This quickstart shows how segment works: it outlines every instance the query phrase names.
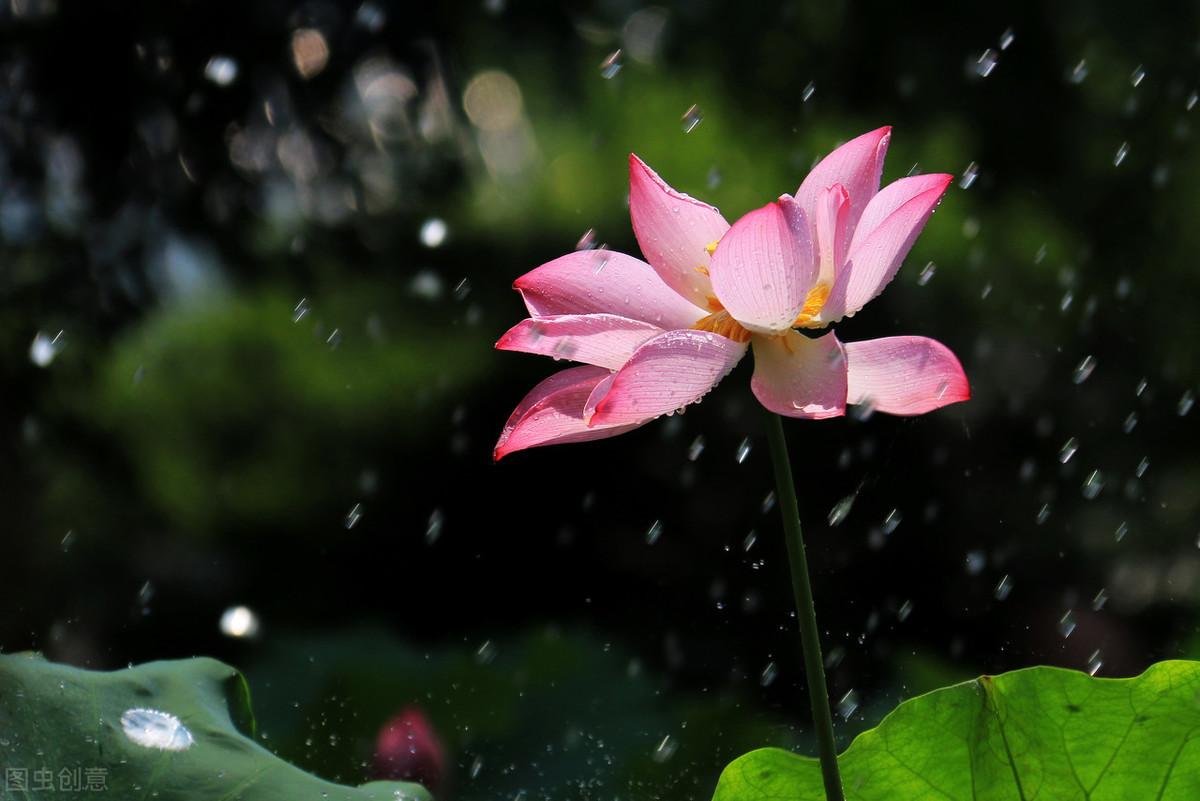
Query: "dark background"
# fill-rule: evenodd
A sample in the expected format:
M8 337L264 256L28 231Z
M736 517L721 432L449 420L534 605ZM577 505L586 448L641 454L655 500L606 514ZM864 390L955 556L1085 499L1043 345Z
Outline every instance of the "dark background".
M1130 676L1157 660L1195 655L1200 576L1196 389L1200 163L1194 132L1200 73L1200 14L1194 4L625 3L84 2L16 0L0 9L0 477L0 647L98 668L204 653L246 670L269 745L309 769L352 783L369 776L373 734L402 706L418 704L441 736L450 764L441 797L707 797L723 762L758 744L812 749L785 560L763 439L745 364L699 406L616 439L520 453L493 465L490 450L510 410L555 364L490 347L524 313L511 281L594 231L595 241L637 254L624 203L627 152L636 151L678 188L718 204L730 219L796 187L812 162L839 142L883 124L895 125L885 182L919 169L960 175L891 288L839 331L848 340L903 333L937 337L963 358L974 399L915 420L887 417L787 423L841 735L848 739L905 698L957 679L1042 663ZM229 637L217 623L233 605L254 610L258 637ZM686 134L680 118L695 103L703 120ZM848 516L830 526L830 510L853 496ZM619 72L606 78L601 63L619 48Z

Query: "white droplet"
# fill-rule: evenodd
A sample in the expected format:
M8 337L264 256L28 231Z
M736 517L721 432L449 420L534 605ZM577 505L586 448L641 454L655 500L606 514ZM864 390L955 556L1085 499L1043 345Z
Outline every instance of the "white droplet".
M1087 668L1088 675L1095 676L1102 666L1101 653L1097 648L1088 659Z
M1093 373L1097 363L1095 358L1091 355L1087 355L1078 363L1073 372L1072 379L1075 384L1080 384L1087 380Z
M773 661L769 661L762 671L760 678L760 686L767 687L777 678L778 672L776 665Z
M1091 472L1086 479L1082 487L1082 493L1085 499L1089 500L1096 499L1103 489L1104 483L1102 473L1097 469Z
M801 98L802 102L807 102L815 92L815 83L811 81L802 89Z
M1058 458L1061 463L1066 464L1077 452L1079 448L1079 444L1077 438L1071 437L1064 444L1060 450Z
M999 46L1002 51L1008 49L1012 44L1015 39L1015 35L1013 29L1010 27L1005 30L1001 35L999 39Z
M897 509L892 509L886 517L883 523L882 530L885 535L889 535L894 532L902 520L902 513Z
M1095 611L1099 611L1103 609L1108 599L1108 597L1105 589L1101 588L1092 600L1092 609Z
M1129 152L1129 146L1127 142L1122 142L1113 157L1113 166L1119 166L1125 159Z
M1130 78L1131 85L1136 88L1140 85L1146 76L1146 72L1143 65L1139 64L1132 72Z
M440 218L434 217L426 220L421 226L419 233L421 244L428 248L436 248L443 244L446 239L448 232L448 225Z
M1194 405L1195 401L1195 396L1192 390L1188 389L1183 394L1177 404L1177 414L1180 416L1186 416L1190 411Z
M681 119L683 131L688 134L699 125L703 118L700 110L697 105L693 104L684 113Z
M218 86L224 87L228 86L236 79L239 69L237 61L227 55L215 55L208 60L204 72L206 79Z
M978 177L979 167L977 163L972 161L965 169L959 183L960 188L967 189L971 187Z
M145 708L132 708L125 711L121 717L122 728L126 736L136 744L144 747L168 751L183 751L194 744L194 737L178 718L166 712Z
M856 498L853 494L843 498L833 506L828 515L828 522L830 526L838 526L845 520L851 509Z
M703 452L705 447L704 437L702 435L698 435L689 446L687 453L687 459L690 461L695 462Z
M922 269L918 275L917 279L917 283L919 286L923 286L927 285L934 275L936 270L936 266L934 262L930 261Z
M1148 468L1150 463L1148 457L1143 457L1140 461L1135 469L1135 476L1140 479L1145 473Z
M858 693L851 688L840 700L837 705L837 713L845 720L849 720L860 705L860 699Z
M986 554L981 550L972 550L966 554L965 561L966 572L970 575L977 575L981 573L986 566Z
M61 351L65 344L64 332L60 331L52 337L41 331L37 332L30 346L29 353L29 358L36 366L44 368L49 366Z
M982 77L988 77L995 69L998 63L999 56L996 52L989 48L984 51L977 59L974 67L976 74Z
M237 638L252 638L258 635L259 627L259 621L257 616L252 610L245 606L240 605L226 609L221 616L219 626L221 632L227 636Z
M347 530L353 529L361 519L362 515L362 507L360 503L355 503L346 515L344 521L344 525Z
M441 535L444 524L444 515L440 508L435 508L431 513L427 523L425 538L426 543L431 545L437 541Z
M610 79L616 76L620 71L623 65L621 61L622 53L621 49L617 49L608 55L599 65L601 76L606 79Z
M664 763L673 757L677 750L678 746L677 742L672 739L670 735L666 735L659 743L652 755L653 760L658 763Z
M648 545L653 545L661 538L663 527L659 520L655 520L651 525L646 532L645 538Z
M1068 610L1060 619L1058 623L1058 627L1060 635L1065 638L1069 637L1074 631L1077 625L1074 619L1072 610Z
M735 460L737 464L743 464L749 456L752 449L752 443L749 437L745 437L740 443L735 453Z
M897 617L900 622L905 622L912 612L913 606L911 600L905 600L897 611Z
M994 597L999 601L1003 601L1007 599L1012 591L1013 583L1009 575L1005 574L997 584L994 590Z
M1075 84L1080 84L1085 80L1088 74L1088 67L1085 59L1081 59L1072 70L1069 75L1069 80Z
M1128 525L1126 521L1122 521L1115 530L1114 535L1115 540L1118 542L1122 541L1127 534L1129 529Z

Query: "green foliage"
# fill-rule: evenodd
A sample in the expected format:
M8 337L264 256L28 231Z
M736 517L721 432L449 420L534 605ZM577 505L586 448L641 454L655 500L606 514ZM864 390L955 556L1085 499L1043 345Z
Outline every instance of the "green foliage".
M97 395L81 400L89 405L77 413L103 423L125 447L137 480L158 511L186 533L209 533L224 530L286 531L310 519L315 512L337 519L380 443L414 445L430 435L430 418L448 420L451 412L438 402L484 371L486 354L463 330L418 309L402 310L414 300L376 289L344 290L308 301L313 311L294 323L296 299L272 295L219 296L189 307L165 309L116 346L101 373Z
M0 760L5 768L20 771L33 791L35 771L52 771L55 789L61 789L60 771L87 773L113 798L154 798L160 801L186 801L216 798L247 801L280 801L309 798L331 801L429 801L430 795L417 784L394 782L372 782L356 788L326 782L279 759L252 739L254 727L247 685L237 670L208 658L152 663L110 673L89 671L48 662L28 654L0 655ZM172 745L171 749L145 744L147 737L129 733L126 721L131 710L152 710L174 716L189 733L153 737L149 742ZM14 789L10 775L3 798L35 797Z
M1136 679L1098 679L1079 672L1047 667L1031 668L956 685L904 702L875 729L861 735L839 759L847 798L851 801L1039 799L1098 801L1125 799L1191 800L1200 794L1200 662L1173 661L1156 664ZM777 749L761 749L735 760L723 773L713 801L762 801L787 798L796 801L824 799L818 761Z

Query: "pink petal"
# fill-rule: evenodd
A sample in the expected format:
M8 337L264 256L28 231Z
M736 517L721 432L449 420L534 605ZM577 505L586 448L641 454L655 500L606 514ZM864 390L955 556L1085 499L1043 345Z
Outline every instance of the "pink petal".
M713 333L691 330L667 331L642 345L615 375L607 392L597 392L587 403L594 408L591 424L637 424L680 409L699 400L734 367L744 354L747 346Z
M831 289L838 270L842 266L848 246L848 239L846 226L849 209L849 200L847 191L841 184L836 184L818 194L815 211L815 226L820 280L826 281Z
M782 415L801 418L820 419L844 415L847 395L846 359L841 344L832 332L814 340L790 330L784 337L758 338L754 341L755 369L751 384L752 390L760 402L769 410Z
M923 174L899 179L882 188L868 203L854 232L853 240L848 248L851 252L871 234L889 217L902 206L917 196L936 189L944 192L948 185L953 180L953 176L945 174Z
M666 286L648 264L625 254L604 250L576 251L555 259L518 278L514 286L522 295L532 317L572 314L610 313L650 323L665 329L689 327L708 313L708 309L698 309Z
M643 254L665 283L685 298L699 306L706 307L708 298L712 293L708 277L704 272L710 261L709 246L721 239L730 226L717 209L674 190L634 154L630 155L630 212L633 229Z
M947 174L928 182L929 187L901 204L860 240L856 232L846 264L839 275L823 314L824 320L835 321L845 315L852 315L870 300L879 294L892 279L943 195L951 179Z
M509 330L496 344L497 349L539 354L603 367L615 370L623 366L638 346L663 331L656 326L642 321L607 314L561 315L526 319Z
M808 292L817 279L818 271L810 229L805 213L791 197L785 195L778 200L748 213L736 222L717 247L710 267L713 289L724 308L745 328L762 333L775 333L788 330L803 307Z
M854 404L870 404L875 410L896 415L913 415L922 414L949 404L967 400L970 396L969 384L959 360L946 346L929 338L913 336L901 336L845 343L848 372L848 402Z
M584 405L596 384L612 375L607 369L591 366L582 366L567 369L550 376L532 389L520 403L510 417L494 449L494 459L498 460L510 453L537 446L594 440L614 436L636 428L639 424L621 425L587 424L583 418Z
M849 205L846 224L847 237L851 236L868 203L878 190L885 156L890 139L891 127L885 126L851 140L833 151L817 164L801 184L795 195L796 199L807 212L814 210L821 192L835 184L841 184L849 194Z

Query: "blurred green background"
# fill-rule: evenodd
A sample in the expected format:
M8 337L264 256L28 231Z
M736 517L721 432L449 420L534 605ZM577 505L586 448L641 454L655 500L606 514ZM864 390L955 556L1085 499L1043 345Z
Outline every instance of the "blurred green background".
M841 141L883 124L895 125L885 182L918 170L958 176L892 287L838 332L849 340L900 333L937 337L962 357L974 399L928 416L788 423L841 737L847 740L905 698L958 678L1043 663L1129 676L1157 659L1200 655L1200 454L1195 450L1198 322L1200 10L1192 3L924 4L870 3L388 2L98 3L16 0L0 8L0 494L0 646L99 668L200 653L226 659L248 672L268 746L327 777L356 782L370 775L374 734L402 707L421 707L444 744L449 767L441 798L706 798L724 761L759 744L811 748L785 558L746 364L699 406L614 440L520 453L495 466L490 450L511 409L555 364L491 347L524 311L510 284L518 275L587 241L637 254L625 205L627 153L635 150L676 187L719 205L730 219L796 187L814 161Z

